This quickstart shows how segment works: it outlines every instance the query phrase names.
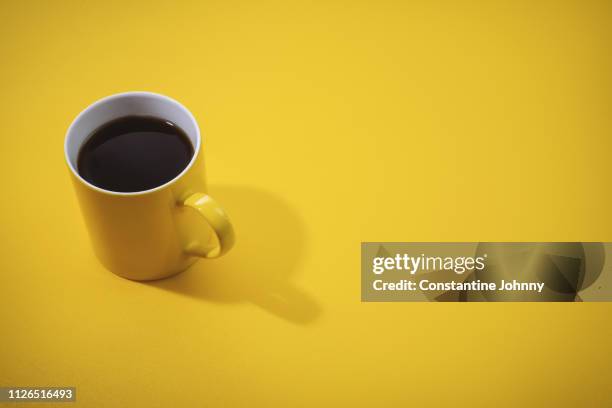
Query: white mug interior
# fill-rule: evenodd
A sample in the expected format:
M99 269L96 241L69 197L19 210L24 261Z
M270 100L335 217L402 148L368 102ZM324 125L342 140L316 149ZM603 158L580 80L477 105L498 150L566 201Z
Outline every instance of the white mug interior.
M68 129L65 141L65 156L70 169L78 179L94 189L112 194L130 195L147 193L161 188L179 178L192 166L200 149L200 132L196 121L192 114L180 103L166 96L148 92L128 92L113 95L99 100L88 107L77 116ZM124 193L111 191L100 188L83 179L78 173L77 166L78 155L81 148L88 139L92 132L104 124L118 118L131 115L138 116L152 116L171 121L177 125L186 133L194 148L194 155L183 171L172 180L150 190Z

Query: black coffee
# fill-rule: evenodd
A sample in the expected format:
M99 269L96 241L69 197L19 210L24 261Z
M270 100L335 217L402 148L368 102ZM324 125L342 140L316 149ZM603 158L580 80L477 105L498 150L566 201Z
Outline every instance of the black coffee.
M151 189L170 181L184 170L193 156L194 150L190 140L182 129L172 122L154 117L144 116L127 116L109 122L96 129L81 148L78 157L78 173L87 181L103 189L118 192L136 192Z

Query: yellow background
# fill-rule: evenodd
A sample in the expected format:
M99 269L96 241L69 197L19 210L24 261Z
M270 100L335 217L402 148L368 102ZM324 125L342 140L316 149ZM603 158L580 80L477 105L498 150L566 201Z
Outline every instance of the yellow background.
M0 170L3 195L0 205L0 385L76 385L79 407L181 406L254 407L339 406L610 406L612 305L608 304L368 304L360 302L360 241L612 240L611 137L611 2L599 1L394 2L390 1L240 2L4 1L0 5ZM235 222L239 241L234 251L222 259L202 263L174 279L147 285L121 279L101 268L92 253L62 155L65 130L79 111L100 97L128 90L148 90L173 96L192 110L204 131L207 172L212 195L225 206Z

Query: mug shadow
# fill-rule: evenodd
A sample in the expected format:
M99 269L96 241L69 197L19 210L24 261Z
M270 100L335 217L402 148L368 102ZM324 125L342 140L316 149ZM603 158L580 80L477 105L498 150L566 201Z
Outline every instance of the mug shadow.
M251 303L280 318L298 324L311 323L319 317L321 310L314 298L291 282L291 278L297 267L305 245L304 228L298 215L288 204L269 192L249 187L237 186L210 186L210 195L226 209L231 218L236 231L236 243L233 249L221 258L213 260L200 260L183 273L164 280L149 282L147 284L158 288L205 301L221 303Z

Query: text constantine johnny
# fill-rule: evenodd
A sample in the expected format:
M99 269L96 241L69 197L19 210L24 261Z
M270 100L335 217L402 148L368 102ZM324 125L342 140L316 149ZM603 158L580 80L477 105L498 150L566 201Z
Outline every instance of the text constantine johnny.
M500 291L536 291L540 294L544 287L544 282L520 282L516 280L509 281L501 280L499 285L492 282L481 282L480 280L465 282L458 282L454 281L446 282L432 282L426 279L423 279L417 282L408 280L402 280L395 282L385 282L381 279L373 280L373 289L377 291L398 291L408 290L410 291L419 289L423 291L491 291L499 290Z

